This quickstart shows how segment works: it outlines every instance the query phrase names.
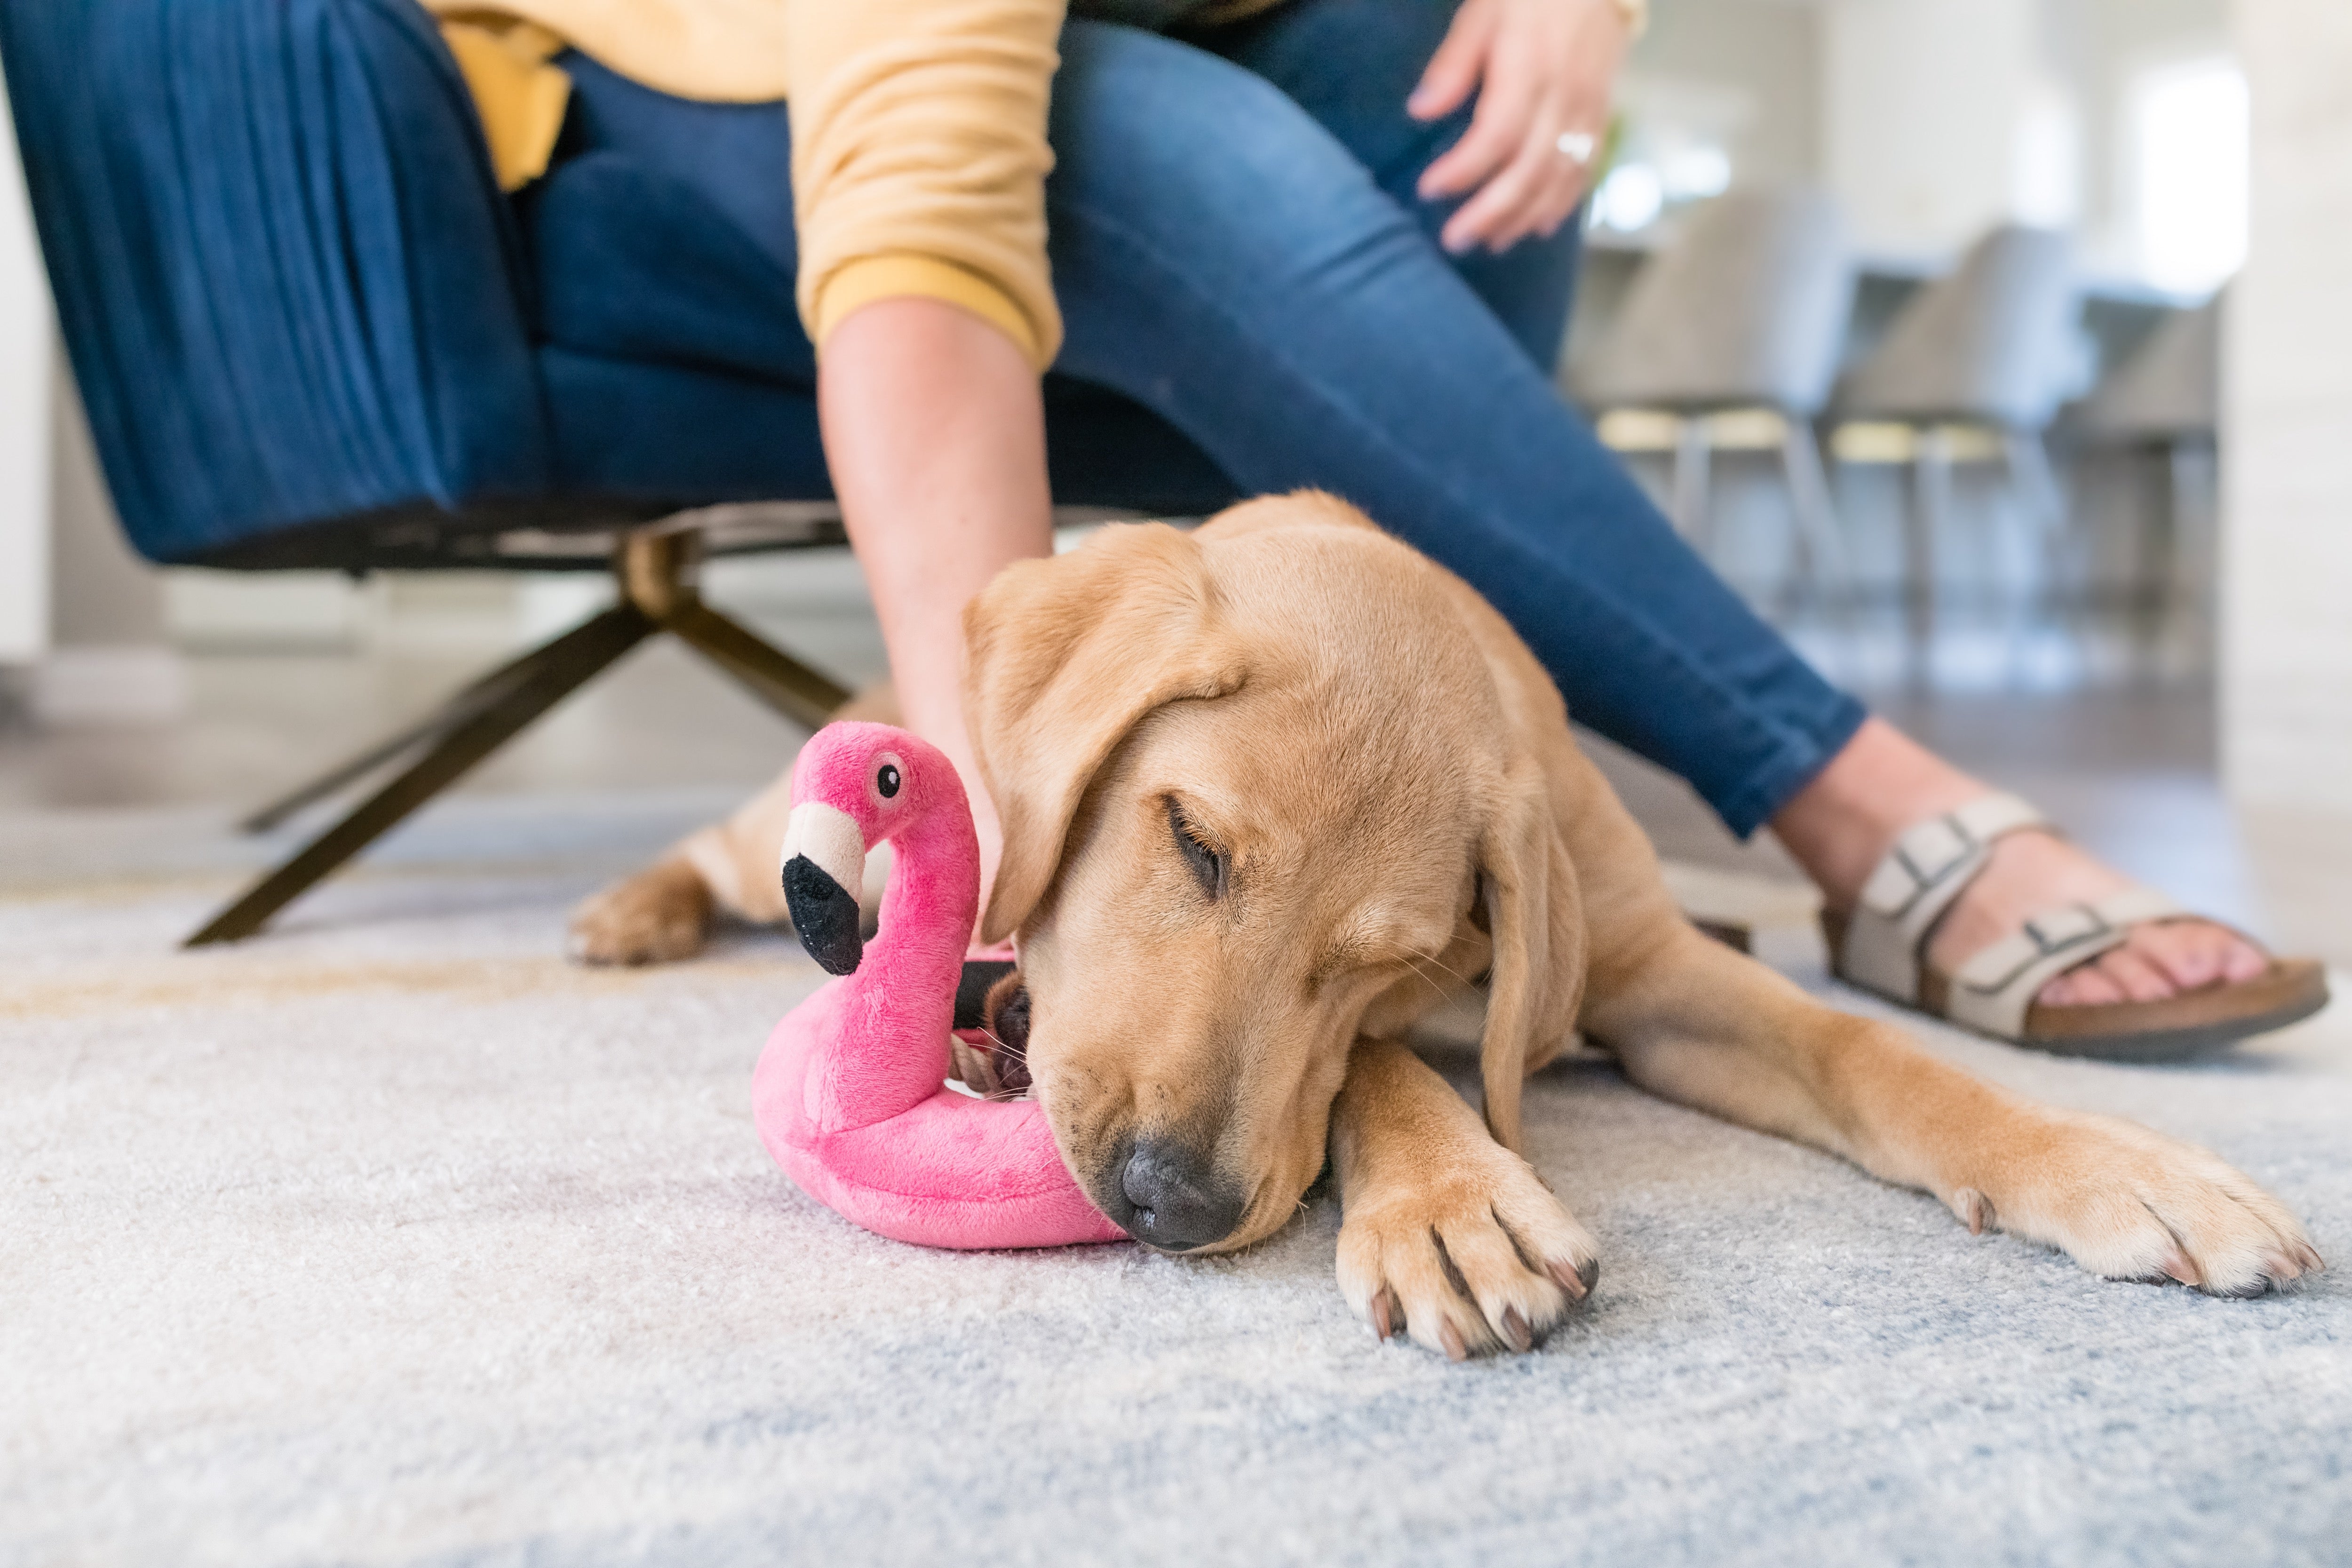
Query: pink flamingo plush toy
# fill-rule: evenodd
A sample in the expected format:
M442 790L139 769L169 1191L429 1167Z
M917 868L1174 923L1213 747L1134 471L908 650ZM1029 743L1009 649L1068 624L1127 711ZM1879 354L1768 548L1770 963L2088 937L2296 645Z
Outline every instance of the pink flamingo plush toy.
M978 847L966 795L944 753L908 732L877 723L840 721L817 732L796 761L782 874L792 920L806 949L835 978L793 1010L776 1026L754 1072L754 1119L769 1152L804 1190L856 1224L898 1240L947 1248L1029 1247L1127 1239L1080 1192L1061 1159L1039 1102L979 1100L946 1088L954 998L978 903ZM873 946L863 944L856 896L869 847L893 840L897 854Z

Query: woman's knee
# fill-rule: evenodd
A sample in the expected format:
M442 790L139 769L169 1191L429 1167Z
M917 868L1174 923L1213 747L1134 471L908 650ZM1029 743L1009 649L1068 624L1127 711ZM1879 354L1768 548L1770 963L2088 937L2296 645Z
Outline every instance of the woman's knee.
M1164 305L1171 287L1204 297L1265 301L1290 289L1322 290L1349 288L1350 270L1427 244L1408 215L1378 187L1362 164L1305 110L1267 79L1198 47L1137 29L1080 20L1066 26L1053 109L1052 137L1058 163L1047 187L1051 259L1071 330L1070 356L1087 357L1087 337L1138 316L1130 305Z

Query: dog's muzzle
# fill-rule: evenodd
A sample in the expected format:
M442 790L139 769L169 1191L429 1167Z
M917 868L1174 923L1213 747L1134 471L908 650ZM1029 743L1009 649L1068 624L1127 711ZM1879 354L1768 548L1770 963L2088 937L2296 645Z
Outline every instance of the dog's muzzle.
M847 814L823 803L808 802L793 808L782 848L782 883L793 925L807 952L829 973L843 976L856 971L862 958L863 943L857 891L863 887L866 848L861 829Z

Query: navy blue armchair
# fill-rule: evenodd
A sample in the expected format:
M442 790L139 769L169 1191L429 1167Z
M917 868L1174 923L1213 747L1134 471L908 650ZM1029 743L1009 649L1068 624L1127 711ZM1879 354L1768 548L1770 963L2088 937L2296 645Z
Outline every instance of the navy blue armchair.
M498 189L469 95L432 21L412 0L0 0L0 51L61 325L114 500L132 545L152 561L236 569L609 566L621 581L617 606L464 689L439 713L256 816L257 827L372 776L389 780L190 940L239 938L647 636L676 633L790 718L814 726L844 699L840 687L717 613L693 592L694 565L709 551L840 542L817 432L813 352L796 317L784 108L687 103L634 85L573 56L574 103L548 174L509 198ZM1049 460L1059 503L1194 514L1233 499L1225 476L1177 431L1109 391L1048 376ZM761 529L714 530L701 508L775 500L806 503Z

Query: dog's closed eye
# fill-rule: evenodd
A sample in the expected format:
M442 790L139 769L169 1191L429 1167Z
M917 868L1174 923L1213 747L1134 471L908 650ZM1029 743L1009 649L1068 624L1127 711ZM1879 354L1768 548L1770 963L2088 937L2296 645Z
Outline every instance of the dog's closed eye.
M1226 855L1218 849L1186 816L1181 805L1171 796L1165 801L1172 835L1180 857L1206 896L1212 900L1222 898L1227 887L1230 862Z

